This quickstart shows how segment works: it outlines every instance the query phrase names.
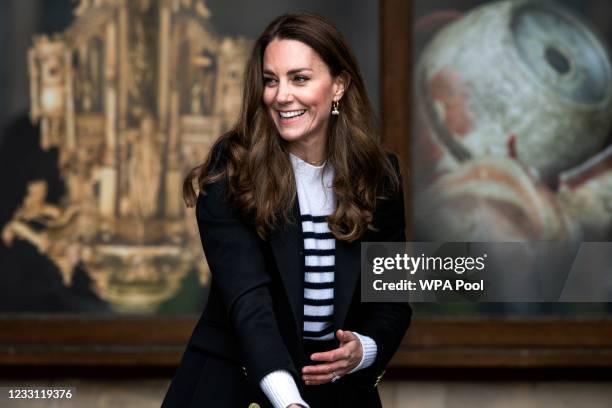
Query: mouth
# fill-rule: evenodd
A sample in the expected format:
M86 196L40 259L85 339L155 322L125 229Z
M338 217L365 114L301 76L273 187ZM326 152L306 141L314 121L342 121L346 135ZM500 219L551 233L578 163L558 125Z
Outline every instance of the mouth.
M281 123L290 123L295 121L305 113L307 111L304 109L300 110L284 111L276 111L278 112Z

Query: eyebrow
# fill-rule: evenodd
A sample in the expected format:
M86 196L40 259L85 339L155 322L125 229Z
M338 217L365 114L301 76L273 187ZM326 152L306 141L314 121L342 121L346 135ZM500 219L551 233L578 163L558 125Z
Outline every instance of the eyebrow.
M288 75L292 75L300 72L307 71L313 71L312 69L308 68L295 68L297 69L293 69L287 72ZM272 72L264 69L263 74L270 75L276 75Z

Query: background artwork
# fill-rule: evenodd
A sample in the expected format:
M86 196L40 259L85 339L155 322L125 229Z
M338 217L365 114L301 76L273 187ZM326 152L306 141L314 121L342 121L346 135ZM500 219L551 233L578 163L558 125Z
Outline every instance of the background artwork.
M580 15L581 9L568 2L541 2L511 0L485 3L464 11L437 10L424 14L416 24L418 61L415 68L415 218L419 237L435 239L483 241L562 240L612 240L612 148L608 148L612 124L612 69L608 51L612 36L600 37L593 22Z
M413 71L414 96L413 149L413 199L414 239L440 241L567 241L572 246L584 241L612 241L612 148L610 144L612 121L612 74L610 54L612 27L606 18L612 11L611 3L597 0L585 2L568 1L544 2L519 0L414 2ZM424 306L417 311L436 314L608 314L609 304L586 304L509 304Z
M186 2L97 2L81 1L74 11L75 19L67 29L51 36L36 36L28 54L31 99L30 119L40 126L40 146L43 151L57 149L57 168L65 190L57 203L47 201L47 182L40 178L29 182L22 202L2 229L2 242L10 249L16 241L26 241L58 269L64 286L71 287L75 271L80 268L90 281L88 288L114 311L143 313L155 311L161 303L176 295L184 278L193 267L197 268L200 285L207 284L209 272L200 247L193 211L184 210L181 198L183 175L205 155L214 139L229 128L241 103L241 73L251 45L248 39L217 36L210 26L210 12L202 1Z
M193 209L186 209L182 201L182 180L188 171L203 160L214 140L232 126L241 104L242 73L255 35L277 14L302 8L303 3L264 1L258 7L269 6L255 18L233 3L198 0L83 0L49 7L44 2L30 1L28 13L16 2L9 2L3 7L18 20L32 18L27 33L22 24L7 24L14 40L12 45L5 36L1 45L15 53L21 64L2 66L8 78L16 78L21 87L2 89L28 96L26 102L9 94L7 111L22 112L11 116L4 112L0 118L5 126L0 138L0 178L6 198L0 205L0 312L71 312L137 314L197 313L205 303L210 274L201 247ZM308 9L332 17L338 12L332 3L308 2ZM357 35L354 28L346 33L357 41L377 29L362 23L351 27L367 27ZM371 19L368 8L355 7L347 19ZM376 51L376 35L364 41L360 53ZM376 58L362 58L371 75ZM39 24L48 17L60 24ZM376 78L369 77L370 88Z
M182 280L178 294L160 303L155 311L143 311L136 315L116 308L93 292L91 276L78 264L72 275L72 284L64 285L62 271L29 241L15 238L9 248L0 240L0 333L7 386L30 385L34 379L41 385L56 386L70 380L78 389L79 401L88 406L130 399L136 404L158 406L206 300L207 285L201 286L197 269L193 267ZM609 304L477 304L451 303L444 305L414 304L414 321L390 367L394 379L380 384L384 406L419 406L424 401L453 402L475 394L479 402L515 401L519 405L554 406L599 404L605 407L610 398L601 382L609 379L612 330ZM398 152L408 152L415 117L407 111L416 103L407 90L419 54L434 32L458 11L464 13L491 1L475 0L206 0L212 28L220 36L253 39L271 18L285 11L303 9L323 13L343 31L358 56L370 95L376 103L380 80L381 123L385 139ZM34 43L33 35L62 33L73 23L77 0L8 0L0 2L0 74L0 230L16 213L18 208L26 208L18 214L27 216L46 190L45 213L54 214L66 195L66 185L58 166L59 148L41 149L41 128L30 121L30 83L27 54ZM582 17L601 39L612 38L609 0L557 0ZM46 188L35 183L28 194L28 184L36 180L46 180ZM469 387L457 387L456 380L470 382ZM64 219L58 216L45 222L50 225ZM134 123L135 134L141 134L139 122ZM38 232L44 227L33 223L33 229ZM423 373L430 377L424 388ZM94 110L95 92L90 92ZM434 18L421 19L435 12ZM487 158L494 162L500 155Z

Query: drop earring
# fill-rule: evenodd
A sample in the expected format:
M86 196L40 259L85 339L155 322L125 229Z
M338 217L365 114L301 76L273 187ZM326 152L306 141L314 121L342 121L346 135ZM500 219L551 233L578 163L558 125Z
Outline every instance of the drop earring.
M338 111L339 103L338 101L333 101L332 104L332 109L331 114L336 116L340 114L339 109Z

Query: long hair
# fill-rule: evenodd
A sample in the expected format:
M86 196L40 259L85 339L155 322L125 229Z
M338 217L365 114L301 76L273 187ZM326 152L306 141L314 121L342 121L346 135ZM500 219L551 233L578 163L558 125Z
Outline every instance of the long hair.
M330 116L327 134L326 163L334 168L333 191L336 197L337 207L327 220L331 231L337 239L351 242L359 238L368 228L373 229L373 213L377 199L387 197L400 191L398 176L380 145L374 123L374 116L356 59L340 32L323 17L307 12L280 16L270 23L255 43L244 74L243 100L239 117L233 129L220 137L212 148L205 162L192 170L185 180L183 188L184 200L188 206L194 205L196 197L195 182L201 191L205 185L226 177L228 184L228 197L245 220L252 222L258 234L263 238L276 227L281 219L289 221L296 194L295 180L288 154L288 145L279 135L262 99L264 89L263 59L266 46L275 39L297 40L311 47L326 64L334 78L341 74L348 78L348 85L340 102L340 116ZM213 166L213 152L222 149L226 164L220 168ZM382 184L387 187L381 192Z

